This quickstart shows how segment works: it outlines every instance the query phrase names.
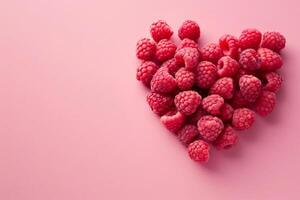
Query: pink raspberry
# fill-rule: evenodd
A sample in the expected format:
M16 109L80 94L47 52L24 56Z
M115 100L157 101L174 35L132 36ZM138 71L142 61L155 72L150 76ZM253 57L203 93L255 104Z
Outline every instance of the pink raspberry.
M181 66L177 64L175 58L171 58L173 59L170 59L164 62L161 66L161 68L167 68L170 74L175 75L175 74L181 67Z
M193 40L186 38L184 38L180 43L177 48L177 52L178 51L186 47L196 48L199 52L198 44Z
M153 112L161 116L162 115L169 111L170 109L173 105L173 98L169 96L162 95L162 94L155 93L151 92L147 97L147 101L149 105Z
M263 38L262 42L261 47L270 49L276 52L278 52L285 47L286 40L284 36L278 32L267 32L263 34Z
M163 39L164 40L160 40L157 45L157 48L155 56L158 61L162 62L172 58L175 54L177 48L175 44L169 40Z
M207 115L207 112L201 107L203 106L199 106L196 112L194 113L190 116L189 117L188 119L190 123L194 124L198 124L197 123L202 116Z
M268 91L262 91L261 94L255 103L254 108L254 109L258 114L262 116L266 116L272 112L276 104L276 97L275 93Z
M175 77L177 84L178 87L182 90L188 90L192 88L194 84L195 80L195 76L193 72L186 70L188 69L182 68L176 72Z
M224 126L222 120L217 117L211 116L212 115L207 115L202 117L201 117L197 125L198 125L198 129L203 138L204 139L211 142L215 140L223 130Z
M255 102L259 95L261 91L262 84L260 80L254 76L252 75L245 75L240 78L239 83L240 90L243 96L247 101L251 103Z
M200 28L198 24L194 21L190 20L185 20L181 26L178 31L178 35L180 39L189 38L189 39L197 41L200 36Z
M245 130L250 128L254 122L255 120L255 115L253 111L247 108L239 108L234 111L232 119L232 123L233 127L237 129L238 130Z
M204 110L213 115L217 115L220 114L220 111L222 107L224 104L224 100L222 96L215 94L213 94L206 97L202 100L202 106Z
M136 49L136 54L137 58L141 59L142 60L152 60L154 58L156 51L156 46L155 42L147 38L142 38L137 42Z
M181 141L184 145L188 145L196 139L196 138L199 134L197 127L194 125L188 124L184 126L177 132L177 133L179 141Z
M233 107L229 104L228 103L224 103L224 104L221 108L220 114L220 118L224 121L228 121L232 119L232 116L234 111Z
M179 112L175 110L174 110L172 111L171 111L161 117L160 120L165 127L170 131L175 133L176 132L182 127L185 121L185 116Z
M203 61L199 63L199 64L196 68L195 74L196 78L196 83L198 87L206 89L210 88L214 83L216 80L218 76L217 71L217 67L212 63L207 61Z
M218 71L219 78L220 77L232 77L238 72L239 68L239 63L234 59L228 56L223 56L223 57L219 59L217 67Z
M275 72L270 72L266 74L265 73L265 78L267 82L265 86L264 85L264 89L275 93L279 90L282 84L283 80L282 76L279 74Z
M154 62L150 61L146 61L142 63L137 70L137 72L136 76L137 80L141 81L146 85L148 86L150 83L154 74L155 74L158 69L158 67Z
M280 68L282 68L281 67L283 63L281 56L278 54L269 49L265 48L261 48L257 50L258 55L258 59L260 63L261 67L261 70L266 71L274 71Z
M231 99L233 96L234 90L233 79L228 77L224 77L219 79L211 86L209 94L217 94L224 98L225 99Z
M257 49L259 47L261 40L262 36L261 32L256 29L247 29L243 31L242 32L239 38L239 45L242 50L250 48Z
M202 140L197 140L190 144L189 144L188 148L188 152L190 157L192 160L205 163L206 162L209 160L209 153L210 149L209 144Z
M176 53L175 56L176 61L179 65L182 64L184 65L186 69L191 70L195 68L198 64L200 59L199 51L196 48L186 47L184 48L183 48Z
M173 32L171 28L166 22L162 20L159 20L151 24L150 28L150 32L153 39L157 42L158 42L163 39L170 39L171 35L172 37Z
M258 62L258 56L256 50L252 49L247 49L241 52L239 62L244 69L254 71L252 70L256 70L260 68L260 66Z
M185 91L178 93L175 97L174 101L177 108L179 112L183 113L185 115L190 115L194 113L197 109L201 102L202 98L197 92L193 91L189 90L191 91Z
M201 54L202 56L202 60L207 61L209 61L216 64L218 61L223 55L222 50L219 45L212 43L211 43L200 49Z
M174 77L167 72L169 71L165 68L159 68L155 74L154 75L150 83L152 92L163 93L167 93L171 92L177 87L176 85L176 81Z
M235 108L248 107L250 104L243 96L241 92L242 91L236 91L234 95L231 102L232 107Z
M227 56L231 56L229 57L236 58L238 56L239 50L239 40L234 36L227 34L225 35L224 35L219 39L219 43L220 47L222 50L224 55Z
M221 134L217 139L214 144L218 150L226 149L230 149L233 146L238 142L238 135L234 132L233 128L229 125L226 125L224 128L223 132Z

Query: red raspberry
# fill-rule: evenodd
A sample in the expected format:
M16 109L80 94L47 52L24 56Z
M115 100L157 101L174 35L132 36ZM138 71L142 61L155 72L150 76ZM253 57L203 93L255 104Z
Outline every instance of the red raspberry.
M136 49L136 54L137 58L144 60L152 60L150 59L154 58L156 50L156 46L155 42L147 38L143 38L137 42Z
M238 72L239 68L239 63L234 59L228 56L223 56L223 57L219 59L217 67L218 69L218 73L219 77L232 77Z
M239 108L234 111L232 119L232 123L233 127L237 129L238 130L245 130L251 127L255 120L255 116L253 111L247 108Z
M225 35L224 35L219 39L219 43L220 47L222 50L224 55L227 56L231 56L229 57L236 58L238 56L239 50L239 40L234 36L227 34Z
M273 71L278 69L281 68L281 67L283 63L282 59L279 54L276 53L269 49L265 48L261 48L257 50L258 56L258 58L261 66L261 70L266 71Z
M194 84L195 80L195 76L193 72L186 70L188 69L182 68L176 72L175 77L177 84L178 87L182 90L187 90L191 89Z
M235 108L247 107L249 106L249 102L244 98L241 92L242 91L237 91L234 95L231 102L232 107Z
M243 31L242 32L239 38L239 45L242 50L250 48L257 49L259 47L261 40L262 36L261 32L256 29L247 29Z
M145 85L149 85L151 81L153 76L156 72L158 69L158 67L154 62L150 61L146 61L142 63L137 70L137 72L136 76L137 80L142 81Z
M190 144L189 144L188 148L188 152L191 159L195 161L202 162L206 163L209 159L209 153L210 149L209 144L202 140L197 140Z
M224 104L221 108L220 114L220 118L224 121L228 121L232 119L232 117L234 110L230 104L226 103L224 103Z
M173 32L171 28L166 22L162 20L159 20L151 24L150 28L150 32L153 39L157 42L158 42L163 39L170 39L171 35L172 37Z
M279 90L282 84L283 80L281 75L275 72L270 72L265 75L265 80L266 78L267 83L264 87L264 89L275 93Z
M202 100L202 106L204 110L211 114L216 115L220 114L220 110L224 104L224 100L222 96L215 94L213 94L206 97Z
M244 69L249 70L256 70L260 68L260 66L258 62L258 56L256 50L252 49L247 49L241 52L239 62Z
M173 106L173 98L171 97L156 93L151 92L147 97L147 101L149 105L153 112L159 115L162 115L169 111L172 106Z
M175 133L176 132L182 127L185 121L185 116L179 112L175 110L173 110L162 116L160 119L163 125L170 131Z
M161 68L167 68L170 74L175 75L175 74L179 69L181 66L177 64L175 58L171 58L173 59L170 59L164 62L161 66Z
M189 90L191 91L185 91L178 93L175 97L174 101L177 108L179 112L183 113L185 115L190 115L194 113L197 109L201 102L202 98L197 92L193 91Z
M276 104L276 97L275 93L268 91L262 91L261 94L255 103L254 108L255 111L262 116L266 116L272 112Z
M223 55L222 50L219 45L212 43L211 43L200 49L201 54L202 56L202 60L207 61L209 61L216 64L218 61Z
M274 51L278 52L285 47L286 40L285 37L278 32L267 32L263 34L263 38L262 42L261 47L270 49Z
M199 63L199 64L196 68L195 74L196 78L196 83L198 87L207 89L208 88L212 86L216 80L218 76L217 71L217 67L212 63L207 61L203 61Z
M151 86L151 90L152 92L163 93L168 93L173 91L176 87L176 81L174 77L168 73L168 69L166 68L159 68L153 77L150 84Z
M162 62L172 58L175 54L177 46L172 42L168 40L164 39L157 44L157 48L155 56L158 61Z
M179 141L180 141L185 145L187 145L194 141L199 134L197 127L195 125L191 125L190 124L183 126L177 133Z
M216 81L210 89L210 94L217 94L219 95L225 99L231 99L233 97L234 87L233 83L233 79L228 77L223 77Z
M200 57L199 52L196 48L186 47L180 50L175 54L175 58L178 65L184 64L185 68L189 70L191 70L195 68L198 65Z
M198 129L203 138L208 141L212 141L216 140L216 139L222 131L224 127L222 120L217 117L211 116L212 115L208 115L201 117L197 125L198 125Z
M189 117L189 122L193 124L197 124L197 123L202 116L207 115L207 113L200 105L195 113L194 113L190 116Z
M186 47L197 48L195 49L199 50L198 48L198 44L193 40L186 38L184 38L179 45L178 44L177 51L178 51Z
M189 38L189 39L197 41L200 36L200 28L198 24L194 21L190 20L185 20L181 26L178 31L178 35L180 39Z
M219 137L217 139L214 144L218 150L225 149L229 149L238 142L238 135L234 132L233 128L229 125L226 125L223 131Z
M251 103L255 102L259 95L261 91L262 84L260 80L254 76L252 75L245 75L240 78L239 83L240 90L243 96L247 101Z

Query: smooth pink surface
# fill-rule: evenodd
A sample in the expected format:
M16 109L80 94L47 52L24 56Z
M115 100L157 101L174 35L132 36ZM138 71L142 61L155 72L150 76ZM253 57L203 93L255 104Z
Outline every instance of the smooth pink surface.
M300 199L299 185L300 177L300 141L299 108L300 96L299 85L300 59L299 2L295 0L278 1L270 0L255 0L248 3L241 1L165 1L155 0L144 2L137 0L121 1L87 0L61 0L57 1L43 0L3 0L0 4L0 174L0 200L100 200L113 200L122 199L135 200L170 199L175 200L190 199L229 200L265 200ZM147 91L135 79L135 72L138 62L135 57L135 43L140 37L149 36L148 30L150 23L159 18L165 19L176 31L182 21L188 18L196 20L200 24L202 31L201 45L216 40L224 33L239 34L243 28L255 27L263 31L274 30L282 32L287 37L287 47L284 51L285 64L282 70L285 79L284 86L279 95L277 107L273 114L265 119L259 118L252 129L241 133L240 144L230 151L222 152L213 151L210 162L205 165L200 165L190 160L185 150L176 138L162 127L158 119L150 110L145 101Z

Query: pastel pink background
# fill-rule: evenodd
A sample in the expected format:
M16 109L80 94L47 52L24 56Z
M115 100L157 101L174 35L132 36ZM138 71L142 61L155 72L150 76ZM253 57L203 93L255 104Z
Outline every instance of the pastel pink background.
M272 0L254 0L249 3L237 0L217 1L212 0L206 1L187 0L181 1L162 1L158 0L146 1L135 0L123 1L85 0L1 0L0 6L0 200L62 200L103 199L108 200L127 199L131 200L170 199L176 200L189 199L232 200L265 200L300 199L299 185L300 175L299 104L300 100L299 81L300 68L299 24L300 14L297 0L276 1ZM150 23L159 18L165 19L176 30L181 22L188 18L196 20L202 28L202 37L200 41L202 45L210 41L215 42L224 33L239 34L242 29L249 27L255 27L263 31L274 30L282 32L287 37L287 47L284 51L285 64L281 72L285 78L284 86L278 97L278 105L272 115L265 119L259 118L252 129L241 133L240 144L230 151L222 152L212 151L210 163L203 165L199 165L188 158L185 148L179 144L175 137L163 128L158 119L150 110L145 101L147 91L135 79L135 73L138 63L135 57L135 43L140 37L149 36L148 30Z

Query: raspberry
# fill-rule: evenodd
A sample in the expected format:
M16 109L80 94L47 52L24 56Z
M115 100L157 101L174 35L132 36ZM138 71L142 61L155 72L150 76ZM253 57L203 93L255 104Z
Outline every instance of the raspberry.
M275 93L268 91L262 91L261 94L255 103L254 108L254 109L258 114L262 116L266 116L272 112L276 104L276 97Z
M187 90L191 89L194 84L195 80L195 76L193 72L189 71L184 68L181 68L176 72L175 77L177 84L178 87L182 90Z
M195 113L194 113L190 116L189 117L189 122L193 124L197 124L197 123L202 116L207 115L207 113L200 105Z
M154 75L150 83L152 92L163 93L168 93L173 91L176 87L176 81L173 76L169 74L167 68L159 68L155 74Z
M261 47L270 49L274 51L278 52L285 47L286 40L285 37L278 32L267 32L263 34L263 37Z
M219 59L217 67L218 69L218 73L219 77L231 77L235 75L238 72L239 68L239 63L234 59L228 56L223 56L223 57Z
M145 85L149 85L151 81L153 76L156 72L158 70L158 66L153 62L149 61L146 61L142 63L137 70L137 72L136 76L137 80L142 81Z
M235 108L247 107L249 106L249 102L244 98L241 92L242 91L237 91L234 95L231 102L232 107Z
M157 42L158 42L163 39L170 39L171 35L172 37L173 32L171 28L166 22L162 20L159 20L151 24L150 28L150 32L153 39Z
M151 60L155 55L156 50L156 46L155 42L147 38L143 38L137 42L136 49L136 54L137 58L144 60Z
M228 121L232 119L232 117L234 110L230 104L226 103L223 103L225 104L221 107L220 114L220 118L224 121Z
M239 83L240 90L244 98L250 103L255 102L259 95L261 91L262 84L260 80L254 76L252 75L245 75L240 78Z
M180 39L189 38L189 39L197 41L200 36L200 29L199 25L195 22L191 20L185 20L181 26L178 31L178 35Z
M197 140L190 144L189 144L188 148L188 152L190 157L192 160L205 163L206 162L209 160L209 153L210 149L209 144L202 140Z
M265 48L261 48L257 50L258 56L258 58L261 66L261 70L266 71L273 71L278 69L281 68L281 67L283 63L282 59L279 54L276 53L269 49Z
M197 127L195 125L191 125L190 124L183 126L177 133L179 141L180 141L185 145L187 145L194 141L194 140L198 135L199 133Z
M215 94L213 94L206 97L202 100L202 106L204 110L211 114L216 115L220 114L220 110L221 108L224 104L224 100L222 96Z
M195 74L196 78L196 83L198 87L207 89L208 88L215 82L218 76L217 73L217 67L212 63L207 61L203 61L199 63L199 64L196 68Z
M203 138L208 141L212 141L216 140L216 139L222 131L224 127L222 120L217 117L211 116L212 115L208 115L201 117L197 125L198 125L198 129Z
M238 130L245 130L251 127L255 120L254 112L251 110L247 108L239 108L234 111L232 119L232 123L233 127L237 129Z
M177 108L179 112L183 113L185 115L190 115L194 113L197 109L201 102L202 98L197 92L193 91L189 90L191 91L185 91L178 93L175 97L174 101Z
M214 144L215 146L218 150L225 149L229 149L238 142L238 135L234 132L233 128L229 125L226 125L223 131L219 137L217 139Z
M181 66L177 64L175 58L171 58L173 59L170 59L164 62L161 66L161 68L167 68L170 74L175 75L175 74L179 69Z
M266 78L267 83L264 87L264 89L275 93L279 90L282 84L283 80L281 75L275 72L270 72L265 75L265 80Z
M177 46L172 42L168 40L164 39L158 42L160 43L157 44L157 48L155 56L158 61L162 62L172 58L175 54Z
M179 112L175 110L173 110L162 116L160 119L162 123L169 131L173 132L177 132L183 125L185 121L185 116Z
M211 43L200 49L201 54L202 56L202 60L207 61L209 61L216 64L218 61L223 55L222 50L219 45L212 43Z
M195 49L199 50L198 48L198 44L193 40L186 38L184 38L178 46L177 49L177 51L181 50L181 49L186 47L197 48Z
M259 47L261 40L262 36L261 32L256 29L247 29L243 31L242 32L239 38L239 45L242 50L250 48L257 49Z
M238 56L239 50L239 40L234 36L227 34L225 35L224 35L219 39L219 43L220 47L222 50L224 55L227 56L231 56L229 57L236 58Z
M198 65L200 57L199 52L196 48L186 47L178 51L175 55L176 62L180 65L180 64L184 64L185 68L191 70L195 68Z
M173 106L173 98L171 97L156 93L151 92L147 97L147 101L149 105L153 112L159 115L162 115L169 111L172 106Z
M232 78L226 77L225 77L216 81L210 89L210 94L217 94L224 98L225 99L231 99L233 97L234 87Z
M247 49L241 52L239 62L244 69L249 70L256 70L260 68L260 65L258 63L258 56L256 50L252 49Z

